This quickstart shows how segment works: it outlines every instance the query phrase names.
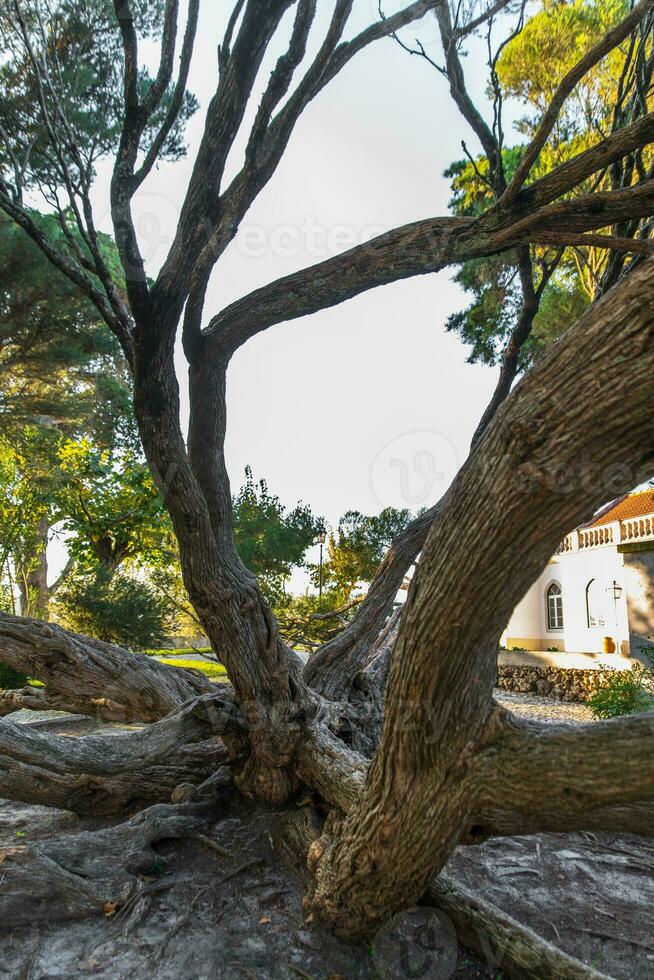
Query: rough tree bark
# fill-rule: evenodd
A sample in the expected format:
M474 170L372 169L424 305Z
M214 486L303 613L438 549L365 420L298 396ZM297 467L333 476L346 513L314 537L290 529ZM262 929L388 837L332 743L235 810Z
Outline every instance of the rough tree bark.
M654 263L650 260L593 308L552 348L505 402L447 494L437 521L432 526L408 597L389 678L383 735L361 796L318 865L314 909L344 935L369 935L396 907L416 901L473 821L488 777L480 758L495 754L491 780L502 781L507 809L518 798L517 810L535 808L523 823L530 830L553 809L570 830L593 821L593 805L651 802L654 779L652 715L622 723L632 751L622 752L609 724L594 728L595 746L603 745L602 761L638 759L626 782L596 781L592 795L569 793L571 767L582 772L584 737L545 738L542 731L523 731L522 751L532 759L517 775L499 749L506 737L492 700L499 636L514 607L554 551L564 528L576 526L617 488L628 489L654 470L654 422L649 411L649 381L654 360ZM545 757L562 778L547 786L548 804L544 804L538 759ZM584 763L595 773L599 755Z
M654 362L654 266L645 261L564 336L511 394L504 378L494 415L446 497L395 541L352 627L317 654L304 672L282 642L272 613L234 547L229 483L224 460L226 368L239 347L268 327L333 306L368 289L470 260L545 242L555 249L588 243L643 257L652 252L649 221L654 213L654 177L633 168L631 181L591 192L585 183L640 153L654 140L654 115L644 110L594 146L529 184L531 171L576 83L604 57L638 30L649 43L654 0L641 0L562 80L508 188L501 171L501 146L468 102L456 48L470 31L503 8L502 0L468 26L451 22L440 0L417 0L344 41L353 0L337 0L317 52L303 68L316 5L312 0L241 0L235 6L219 51L219 75L171 248L153 283L146 276L130 201L154 166L183 102L198 20L199 0L190 0L177 79L173 80L178 3L165 4L160 69L146 93L139 84L138 36L129 2L114 2L124 50L123 123L111 184L111 211L125 282L115 283L103 259L89 194L93 173L77 147L46 54L35 50L19 0L13 0L17 33L40 96L41 123L70 195L71 213L86 248L82 262L44 235L23 203L25 175L17 162L13 178L0 173L0 206L95 305L122 345L133 378L135 411L145 452L178 537L184 581L199 620L227 668L238 710L208 722L203 714L212 687L205 679L35 621L0 618L0 659L45 682L44 693L19 692L4 704L47 704L106 718L157 723L116 743L91 738L66 753L64 742L0 722L1 793L79 808L135 805L139 799L196 798L227 781L276 805L308 787L330 813L329 831L312 844L313 912L343 935L367 936L394 910L421 897L457 843L520 830L611 825L646 830L654 793L651 716L573 732L518 725L493 703L497 640L514 606L566 533L603 502L654 472L650 379ZM272 178L303 110L361 49L436 9L453 96L488 152L498 200L476 218L433 217L411 223L253 291L202 323L208 279L257 196ZM74 852L82 875L95 846L105 869L127 838L116 827L99 838L74 839L4 856L4 866L26 877L17 903L48 894L65 879ZM226 187L223 175L270 43L290 7L296 7L289 42L270 75L247 137L244 166ZM136 818L125 833L149 842L193 813L155 808ZM374 646L400 582L419 550L423 554L401 620ZM189 368L190 426L184 440L174 353L179 328ZM384 726L378 751L364 712L366 696L377 712L385 696ZM606 760L613 778L610 787L593 779L587 752ZM168 89L173 98L151 145L143 142ZM552 778L547 806L532 760ZM97 910L107 892L99 889L75 906ZM359 685L361 711L337 703ZM34 883L34 866L48 879L42 893ZM570 791L571 772L583 782L583 795ZM514 350L508 350L507 377L515 372ZM516 341L528 328L530 305Z
M19 692L6 692L0 703L0 714L6 714L20 706L48 710L63 710L111 721L158 721L189 698L213 692L213 686L202 673L169 667L145 655L126 655L124 650L106 642L74 634L56 625L7 615L0 615L0 657L4 663L42 682L45 690L31 689Z
M49 617L49 593L47 580L48 574L47 549L49 526L47 518L43 518L38 522L35 544L31 554L26 557L25 568L18 569L18 576L20 591L20 605L21 615L27 617L32 616L46 621Z
M210 694L194 700L161 721L147 726L144 730L122 735L90 735L77 739L45 733L5 721L0 725L0 797L58 807L79 813L99 816L129 812L157 802L169 802L175 790L181 785L200 785L231 758L227 747L218 736L231 733L232 744L245 734L245 726L232 701Z

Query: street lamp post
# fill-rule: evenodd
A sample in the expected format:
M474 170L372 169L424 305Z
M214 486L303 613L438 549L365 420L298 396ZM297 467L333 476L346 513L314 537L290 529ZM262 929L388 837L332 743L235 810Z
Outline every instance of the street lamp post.
M326 532L324 527L319 527L316 536L316 542L320 545L319 560L319 605L322 605L323 577L323 548L326 538Z

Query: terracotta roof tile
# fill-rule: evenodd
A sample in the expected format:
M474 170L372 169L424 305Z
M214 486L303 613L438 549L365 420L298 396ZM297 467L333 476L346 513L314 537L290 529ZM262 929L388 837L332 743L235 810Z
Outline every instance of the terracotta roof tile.
M621 497L607 505L589 522L582 527L588 527L606 524L615 521L633 518L654 512L654 487Z

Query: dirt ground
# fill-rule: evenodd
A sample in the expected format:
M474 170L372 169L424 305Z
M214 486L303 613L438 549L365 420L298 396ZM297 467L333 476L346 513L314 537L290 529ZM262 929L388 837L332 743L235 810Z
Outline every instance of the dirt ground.
M472 978L503 978L501 951L488 946L489 965L451 943L426 971L400 967L385 960L383 944L368 946L341 942L318 927L304 923L301 906L305 882L277 845L283 816L244 804L204 831L214 846L196 838L159 845L163 873L144 886L137 900L113 915L13 929L11 922L0 922L0 978L31 980L93 977L103 980L182 980L255 978L259 980L349 980L385 977L468 980ZM448 867L459 880L606 976L627 980L654 980L654 842L632 836L578 834L492 840L478 847L458 849ZM0 801L0 846L38 840L65 832L94 828L94 823L57 810ZM400 923L393 937L412 952L413 934ZM81 734L84 726L67 725L69 735ZM436 915L421 909L419 915Z
M152 978L159 980L242 980L248 978L267 980L380 978L383 974L367 946L339 941L321 928L304 923L301 908L304 881L276 846L280 816L251 806L207 829L207 835L225 854L199 840L166 843L156 849L165 863L165 872L146 886L138 902L111 915L12 930L10 922L0 924L0 977L25 980L92 977L101 980ZM60 811L5 802L0 804L0 845L15 844L17 832L33 841L58 833L86 828L93 825ZM499 972L464 951L458 951L455 972L446 974L458 980L499 977Z

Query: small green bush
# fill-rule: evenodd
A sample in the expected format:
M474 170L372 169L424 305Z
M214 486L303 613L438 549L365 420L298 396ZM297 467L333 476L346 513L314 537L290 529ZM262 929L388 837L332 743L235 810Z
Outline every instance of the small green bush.
M644 651L651 665L634 664L630 670L613 670L605 686L598 689L587 703L597 719L604 719L622 716L652 709L654 705L654 662L650 650Z
M66 626L76 631L135 650L150 648L162 642L170 628L173 614L167 601L157 594L148 583L117 573L109 580L105 577L81 577L73 581L59 597L59 606L63 609Z
M21 688L27 685L28 680L27 676L3 663L0 663L0 689L16 689Z

